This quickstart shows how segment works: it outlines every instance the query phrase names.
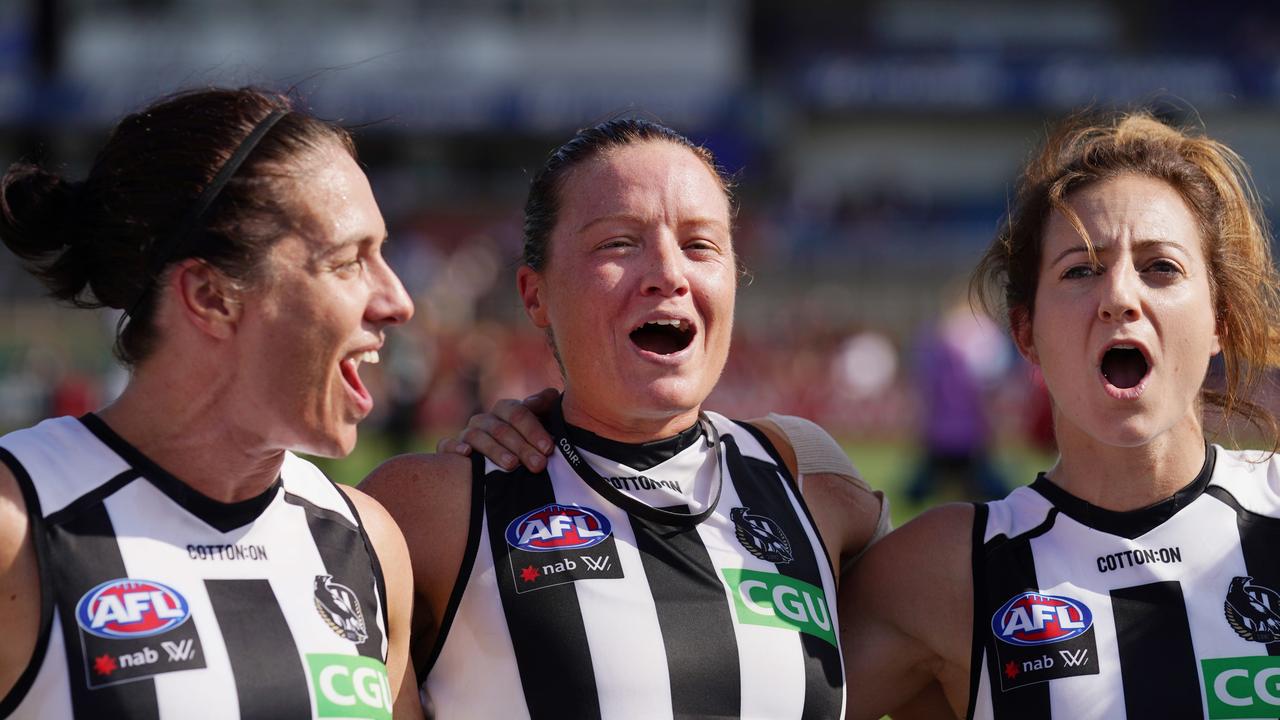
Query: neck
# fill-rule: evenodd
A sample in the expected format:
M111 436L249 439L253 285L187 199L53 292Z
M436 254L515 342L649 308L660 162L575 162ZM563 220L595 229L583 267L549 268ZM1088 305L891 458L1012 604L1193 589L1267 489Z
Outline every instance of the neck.
M622 408L582 402L570 389L565 389L562 406L566 423L608 439L626 443L642 443L674 436L696 423L700 407L665 414L621 416L618 411Z
M229 406L226 382L195 383L191 377L166 377L163 370L144 366L136 370L127 388L118 399L98 414L114 431L153 461L196 491L214 500L230 503L251 498L263 493L278 477L284 457L283 448L268 448L264 441L237 423L238 414Z
M1198 417L1189 417L1144 445L1132 447L1120 447L1103 443L1056 418L1056 435L1060 452L1059 462L1046 474L1051 481L1072 495L1104 509L1123 512L1143 508L1172 496L1196 477L1205 462L1205 447L1202 428Z

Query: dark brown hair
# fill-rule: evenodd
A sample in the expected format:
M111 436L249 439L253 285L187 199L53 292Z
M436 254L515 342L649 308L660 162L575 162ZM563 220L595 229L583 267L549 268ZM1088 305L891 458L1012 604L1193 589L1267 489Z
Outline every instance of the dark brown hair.
M202 259L237 281L252 283L262 258L276 239L300 222L283 189L302 156L333 144L354 156L354 146L347 131L297 110L288 96L254 88L228 89L216 88L177 93L120 120L94 161L86 179L76 183L28 162L12 164L0 182L0 239L44 283L54 297L81 307L109 307L129 311L116 339L115 353L129 367L147 358L155 344L154 316L160 277L173 264L191 257ZM203 191L260 122L277 111L284 114L259 141L193 227L183 227Z
M1280 447L1277 420L1270 411L1250 399L1267 371L1280 357L1280 280L1272 260L1270 234L1246 165L1235 151L1195 130L1175 128L1142 111L1109 116L1079 115L1060 124L1024 168L1007 220L972 275L972 286L987 311L995 318L1004 317L1014 325L1030 321L1034 314L1044 232L1051 213L1060 212L1073 226L1093 255L1093 246L1078 216L1067 203L1070 193L1095 182L1127 174L1146 176L1166 181L1182 197L1199 226L1220 339L1225 374L1223 390L1203 388L1202 400L1223 410L1224 419L1237 414L1260 429L1276 449Z

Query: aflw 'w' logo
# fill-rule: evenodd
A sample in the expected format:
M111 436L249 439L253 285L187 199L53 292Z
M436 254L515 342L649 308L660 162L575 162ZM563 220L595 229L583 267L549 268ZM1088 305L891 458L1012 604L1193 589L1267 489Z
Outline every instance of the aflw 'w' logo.
M611 563L610 557L606 555L604 556L594 557L582 554L581 559L591 570L600 571L607 570Z
M191 659L194 655L194 640L189 638L178 642L168 641L163 641L161 644L163 648L168 654L170 662L179 662Z
M1059 653L1063 660L1066 666L1071 667L1084 666L1088 661L1088 649L1083 648L1075 651L1065 650L1059 650Z

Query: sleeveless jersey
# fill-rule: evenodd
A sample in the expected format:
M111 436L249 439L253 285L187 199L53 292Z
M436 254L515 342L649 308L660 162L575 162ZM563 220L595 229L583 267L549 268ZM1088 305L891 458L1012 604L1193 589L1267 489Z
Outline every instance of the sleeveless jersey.
M1209 446L1202 471L1190 485L1156 505L1130 512L1108 511L1071 496L1041 475L1032 485L1016 490L1003 500L977 507L974 538L974 618L969 717L1028 720L1040 718L1280 718L1280 459Z
M374 553L345 494L311 464L288 453L276 484L256 498L228 505L200 495L142 455L94 415L50 420L0 438L0 458L16 477L27 503L39 565L42 605L39 641L31 663L0 707L0 717L48 720L83 718L391 718L392 695L386 672L385 591Z
M629 514L585 482L557 450L543 473L505 472L482 458L474 458L469 546L423 684L440 718L668 718L677 717L836 718L844 716L843 673L835 614L835 583L826 553L793 479L766 439L751 428L708 413L721 442L718 455L696 426L675 438L637 446L614 442L569 427L573 449L614 489L645 505ZM653 507L708 516L699 523L673 524L652 512ZM712 510L715 488L722 478L722 491Z

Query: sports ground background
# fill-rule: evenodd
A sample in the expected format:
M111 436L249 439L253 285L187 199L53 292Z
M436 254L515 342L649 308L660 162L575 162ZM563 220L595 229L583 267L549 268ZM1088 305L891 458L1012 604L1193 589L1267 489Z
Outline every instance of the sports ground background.
M962 465L921 502L903 494L920 467L931 422L978 428L961 442L974 454L987 453L1007 486L1027 482L1050 461L1043 393L994 325L981 323L965 306L964 277L1000 223L1017 169L1051 120L1077 108L1148 106L1164 118L1205 127L1245 156L1273 217L1280 180L1280 10L1239 0L1150 2L885 0L837 3L712 0L479 0L444 2L417 0L9 0L0 4L0 163L35 159L82 177L113 119L173 89L223 83L290 88L319 115L357 126L358 145L393 238L388 254L418 304L412 325L392 332L381 366L363 371L379 402L352 457L324 464L337 479L353 483L391 453L426 448L497 397L524 395L557 380L544 343L521 316L513 288L524 191L546 153L581 126L625 112L660 119L710 147L735 177L739 209L735 240L748 272L739 293L735 343L728 369L708 407L739 418L775 411L809 416L838 436L869 481L890 493L898 523L932 502L973 494ZM110 399L126 379L109 357L113 314L54 309L11 256L0 254L0 430L22 427L49 415L85 412Z

